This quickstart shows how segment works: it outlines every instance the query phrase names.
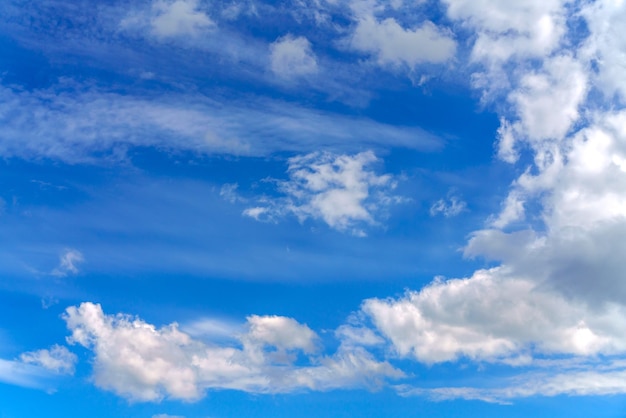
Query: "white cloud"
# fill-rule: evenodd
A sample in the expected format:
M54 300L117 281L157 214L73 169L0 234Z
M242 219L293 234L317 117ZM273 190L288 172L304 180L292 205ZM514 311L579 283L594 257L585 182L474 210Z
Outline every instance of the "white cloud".
M621 1L596 1L585 5L581 12L586 21L590 32L582 51L586 58L593 61L598 67L598 72L594 76L597 87L601 89L607 99L611 100L616 95L620 98L622 104L626 102L626 81L623 76L626 69L626 41L623 34L626 29L626 5Z
M152 418L186 418L184 417L179 415L173 416L175 415L161 414L156 414L158 415L153 415Z
M87 163L104 160L125 160L127 150L136 147L155 147L165 151L173 150L191 151L200 153L262 156L277 152L310 152L320 147L348 151L368 147L396 146L428 151L441 147L441 139L418 128L396 127L375 122L369 119L340 116L296 106L278 101L257 101L234 103L217 102L198 95L181 95L169 94L152 97L133 96L100 91L70 83L72 86L57 86L41 91L20 91L0 86L0 123L5 128L0 131L0 156L30 159L47 158L72 163Z
M53 345L50 349L43 349L31 352L26 352L20 355L20 360L25 363L37 365L56 373L63 374L73 374L75 365L77 361L77 356L65 347L57 345Z
M383 344L384 340L377 334L369 328L361 326L346 325L341 326L336 330L335 335L341 340L343 345L348 346L374 346Z
M566 29L565 20L565 5L568 0L532 0L521 2L512 2L504 0L442 0L447 7L447 13L450 18L460 21L475 31L477 36L472 49L472 58L477 61L500 62L513 58L542 57L548 55L559 46Z
M302 350L304 353L311 354L316 351L316 345L317 335L309 328L305 325L300 324L292 318L277 316L262 316L252 315L247 318L249 326L249 331L245 338L246 342L251 342L257 344L272 346L279 350Z
M453 217L458 215L467 210L467 203L457 196L452 195L445 199L441 199L436 202L431 206L430 211L430 216L435 216L441 214L446 217Z
M437 281L417 292L408 292L403 298L386 300L370 299L365 301L362 310L371 317L377 329L391 341L397 354L402 357L411 357L428 364L452 361L465 357L477 361L531 364L533 355L576 355L617 354L626 352L626 310L622 305L610 304L593 310L584 303L569 299L560 293L544 289L532 280L514 277L503 267L475 272L471 278Z
M278 39L270 45L270 54L271 70L279 77L287 79L316 73L318 70L317 60L311 48L310 42L304 37L295 37L291 35L287 35Z
M463 387L441 387L428 389L401 385L396 388L402 396L425 396L437 401L441 401L457 399L478 400L494 403L508 404L514 399L538 396L596 396L619 395L626 393L626 371L623 366L616 369L598 371L592 362L586 366L586 370L561 372L553 374L541 373L532 373L508 380L502 379L496 383L497 388Z
M198 36L208 29L213 28L215 24L206 13L198 9L198 0L154 0L149 10L138 11L131 13L120 22L120 27L127 30L148 29L150 34L158 38L164 38L188 35L189 36Z
M183 324L181 328L186 333L193 337L212 340L215 339L231 339L243 332L243 328L238 324L231 321L221 320L213 318L200 318L189 323Z
M58 277L64 277L70 275L75 275L79 273L78 265L84 262L84 258L83 254L79 251L74 249L66 249L64 253L60 256L59 261L59 265L53 270L51 274Z
M241 196L237 191L240 186L236 183L229 183L222 185L219 194L222 198L230 203L244 202L247 200Z
M626 288L622 280L626 265L622 255L626 249L626 178L623 170L626 159L626 115L622 101L622 81L614 75L622 72L626 46L608 22L614 21L619 28L626 4L600 1L582 4L581 16L589 23L590 37L579 42L570 21L577 19L563 1L535 1L523 2L446 0L449 16L475 31L472 59L484 67L475 86L489 93L494 85L503 94L485 98L506 97L508 102L496 104L502 116L498 137L498 155L513 164L523 155L532 157L520 176L514 181L498 215L488 218L488 228L472 234L464 253L468 257L480 256L502 263L496 268L476 271L469 279L437 280L419 291L408 291L403 297L392 299L369 299L361 306L379 333L386 337L397 356L430 364L468 359L484 364L495 363L531 370L530 374L518 375L498 385L499 389L472 387L419 388L399 386L400 394L426 395L436 399L477 399L503 403L515 398L542 395L600 395L626 393L622 360L626 352ZM571 360L583 365L573 370L556 361ZM607 101L600 101L588 92L603 92Z
M25 387L41 389L49 389L52 376L50 371L38 365L27 364L21 361L12 361L0 359L0 382Z
M423 63L442 63L452 58L456 50L456 43L452 38L450 34L439 28L431 22L426 22L414 29L404 29L393 17L380 21L371 16L360 19L349 41L350 47L355 50L373 55L380 66L390 65L394 66L405 65L412 69L417 65Z
M140 319L120 314L113 316L104 314L100 305L84 303L77 307L67 308L64 318L72 334L67 341L79 344L94 351L94 382L98 386L137 401L156 401L165 397L174 399L197 400L208 389L233 389L258 393L278 393L304 389L323 390L340 387L373 387L387 378L402 377L401 373L385 362L380 362L362 348L346 352L341 348L332 356L309 357L316 351L317 335L306 326L289 318L274 316L252 316L248 318L247 331L237 337L241 343L237 345L224 345L206 344L179 330L177 323L158 328ZM308 366L294 365L298 352L308 356Z
M509 95L509 99L513 104L519 117L519 133L526 136L532 141L547 139L560 139L566 135L574 122L578 121L579 115L578 108L586 97L587 89L587 77L586 70L580 62L568 55L559 55L546 60L541 72L529 72L521 77L518 88Z
M349 231L356 235L363 235L362 225L376 225L375 214L388 205L400 199L391 194L396 182L390 174L378 175L368 167L377 161L373 152L368 151L353 155L339 155L317 152L289 159L289 180L279 183L279 190L286 196L269 201L270 205L248 208L243 214L258 219L262 216L267 216L272 219L290 212L303 221L309 218L322 220L332 228L342 231Z

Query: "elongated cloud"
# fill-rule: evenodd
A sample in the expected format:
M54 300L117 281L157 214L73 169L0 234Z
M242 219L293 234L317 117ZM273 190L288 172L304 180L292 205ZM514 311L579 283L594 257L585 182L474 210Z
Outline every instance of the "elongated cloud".
M257 393L281 393L304 389L317 390L350 387L372 387L380 384L387 378L401 377L402 373L387 363L378 361L363 348L348 350L341 347L331 356L309 356L308 365L294 365L299 354L314 355L318 337L310 328L290 318L274 316L252 316L248 318L247 331L238 337L240 343L233 346L206 344L183 332L174 324L158 328L140 319L124 315L106 315L98 304L84 303L79 306L67 308L64 318L71 333L69 341L92 350L94 354L94 382L98 386L137 401L154 401L164 398L197 400L209 389L233 389Z
M346 151L360 148L364 144L374 149L390 145L427 151L441 148L441 139L418 128L395 127L370 120L336 115L273 101L255 105L244 103L237 105L216 102L200 96L176 95L149 97L115 94L96 90L61 92L55 88L26 92L0 86L0 121L5 128L0 132L0 156L30 159L49 158L70 163L98 162L105 158L112 160L125 159L127 150L137 147L155 147L166 150L191 151L206 154L254 155L268 155L275 152L311 152L321 147Z

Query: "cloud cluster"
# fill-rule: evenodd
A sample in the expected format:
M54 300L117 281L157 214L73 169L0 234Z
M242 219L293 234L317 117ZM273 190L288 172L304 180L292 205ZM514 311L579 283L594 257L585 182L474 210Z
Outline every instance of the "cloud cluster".
M333 356L318 355L317 336L310 328L290 318L274 316L249 316L244 334L236 336L238 343L234 345L205 343L193 338L174 324L158 328L140 319L124 315L106 315L99 304L84 303L79 306L67 308L64 318L71 333L68 342L81 345L93 351L94 382L97 386L133 400L154 401L166 397L174 399L194 400L200 398L207 389L234 389L257 393L281 393L299 390L327 390L339 387L373 387L388 378L401 378L402 374L388 363L378 361L362 347L348 350L341 346ZM295 365L296 360L303 354L308 365Z
M301 222L309 218L322 220L329 226L340 231L347 231L360 236L366 235L360 225L373 225L377 223L374 215L390 204L402 200L392 194L396 184L392 176L388 174L378 175L369 167L378 160L372 151L368 151L353 155L340 155L317 152L291 158L288 167L289 180L278 183L278 189L285 196L269 201L270 205L247 208L243 213L258 220L267 217L271 219L289 213L298 217Z
M526 152L531 162L511 186L500 213L488 219L487 228L473 233L464 251L467 257L482 257L502 263L496 268L477 271L469 278L440 281L396 299L370 299L363 303L363 309L400 357L411 357L428 364L466 359L484 363L503 363L540 369L542 359L578 359L583 363L576 371L556 362L540 374L534 372L501 384L502 390L476 387L410 388L399 389L405 395L426 395L438 399L460 398L505 401L519 397L624 393L622 359L626 351L626 294L622 278L626 263L621 255L626 248L626 178L624 169L626 138L623 87L614 75L624 71L626 44L616 38L613 27L605 22L617 21L626 11L626 5L608 1L581 4L577 14L563 1L530 1L516 4L491 0L480 1L446 0L448 15L476 33L471 59L481 68L474 76L475 86L485 93L484 100L505 97L498 140L498 156L514 164ZM574 20L584 18L589 34L577 32Z

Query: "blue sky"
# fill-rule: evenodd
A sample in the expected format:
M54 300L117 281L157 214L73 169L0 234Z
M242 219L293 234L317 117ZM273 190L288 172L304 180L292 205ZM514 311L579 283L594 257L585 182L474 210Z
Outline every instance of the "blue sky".
M0 417L126 417L164 418L410 416L447 417L620 417L626 405L626 261L626 81L626 4L620 1L382 0L174 0L118 1L6 0L0 8L0 350Z

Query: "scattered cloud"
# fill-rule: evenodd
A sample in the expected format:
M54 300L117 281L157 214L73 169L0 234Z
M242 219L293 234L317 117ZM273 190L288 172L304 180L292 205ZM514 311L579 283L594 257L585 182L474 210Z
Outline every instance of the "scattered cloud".
M349 42L350 47L357 51L370 54L374 57L377 63L383 66L389 65L394 66L405 65L411 69L421 63L441 63L449 60L454 56L456 49L456 44L451 34L439 28L431 22L427 21L417 28L413 29L405 29L392 17L379 22L375 17L371 16L359 20Z
M284 196L274 199L266 199L269 205L248 208L243 213L258 220L262 218L273 219L286 214L293 214L302 222L309 218L322 220L329 226L340 231L347 231L359 236L365 235L362 225L377 225L375 215L388 205L403 200L391 193L397 184L390 174L378 175L369 167L378 160L372 151L368 151L353 155L341 155L317 152L295 157L289 159L288 173L289 180L278 182L278 189Z
M48 349L43 349L31 352L27 352L20 355L20 360L25 363L37 365L58 374L73 374L75 365L77 361L77 356L69 351L66 347L55 345Z
M289 34L278 39L270 45L270 55L271 69L277 76L287 79L313 74L318 71L318 66L316 57L312 50L310 42L304 37L295 37Z
M404 375L386 362L380 362L362 348L347 350L341 346L333 356L315 355L318 336L305 325L290 318L275 316L249 316L246 326L247 331L238 336L240 343L236 345L224 345L206 344L181 331L176 323L160 328L128 315L106 315L98 304L84 303L79 306L67 308L64 318L71 333L68 342L86 347L94 352L94 381L97 386L136 401L157 401L165 397L174 399L197 400L209 389L233 389L257 393L281 393L304 389L315 390L354 387L375 387L388 378L397 378ZM299 353L308 356L308 365L294 365Z
M467 210L467 203L457 196L453 195L449 195L446 199L441 199L434 203L433 204L430 209L430 215L435 216L440 214L447 218L456 216Z
M50 273L54 276L60 277L64 277L70 275L75 275L79 273L79 265L84 262L84 258L83 254L79 251L74 249L66 249L59 259L59 265Z
M197 36L216 25L207 14L198 8L198 0L154 0L151 5L150 9L146 10L132 12L120 22L121 29L136 30L148 30L151 35L161 39L180 36Z
M247 200L238 193L239 185L236 183L229 183L222 185L219 194L223 199L230 203L244 202Z

